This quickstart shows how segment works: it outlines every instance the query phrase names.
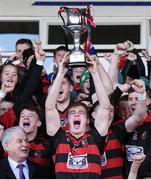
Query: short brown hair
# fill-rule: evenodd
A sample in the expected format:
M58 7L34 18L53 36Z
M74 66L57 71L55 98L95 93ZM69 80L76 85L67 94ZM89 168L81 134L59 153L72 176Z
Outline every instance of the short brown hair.
M80 106L84 107L87 113L87 115L88 119L90 115L88 106L84 103L80 101L76 102L71 102L68 107L67 114L68 117L69 110L72 108Z

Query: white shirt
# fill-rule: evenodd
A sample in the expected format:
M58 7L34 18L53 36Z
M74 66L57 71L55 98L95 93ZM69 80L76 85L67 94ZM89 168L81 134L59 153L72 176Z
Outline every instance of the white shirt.
M13 160L9 157L8 156L8 161L13 172L17 179L21 179L19 177L19 168L17 168L17 165L21 163L18 163ZM27 161L23 161L22 164L24 164L23 171L24 174L26 179L29 179L29 170L28 166Z

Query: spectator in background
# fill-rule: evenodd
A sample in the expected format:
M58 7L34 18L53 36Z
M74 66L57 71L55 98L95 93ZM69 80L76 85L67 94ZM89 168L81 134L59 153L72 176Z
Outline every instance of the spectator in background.
M147 111L145 117L143 118L141 123L138 122L138 126L131 135L131 137L130 135L126 144L126 153L125 168L126 178L127 178L129 173L132 162L132 159L133 155L138 154L142 154L143 152L146 156L146 159L142 163L138 171L137 178L141 178L140 179L144 178L151 177L151 171L150 166L151 168L151 162L150 158L151 154L150 152L151 146L150 147L151 135L151 114L148 110L150 103L150 91L147 91L140 96L139 95L138 93L134 92L134 90L132 89L130 89L128 95L128 101L130 109L131 114L132 113L136 111L136 106L138 105L138 101L145 101L145 103L147 107ZM141 81L143 80L138 80Z
M92 78L91 75L88 70L85 70L81 76L80 78L80 82L78 86L80 85L80 86L76 91L76 89L75 87L71 94L71 101L81 101L91 106L92 105L90 91L90 78Z
M71 101L71 93L73 89L71 77L67 74L63 77L62 81L60 77L60 80L61 84L59 89L58 96L54 96L55 98L53 102L57 109L59 113L60 119L60 123L62 128L66 131L68 130L67 113L68 107ZM69 56L70 55L66 52L63 57L61 61L61 62L66 60ZM52 88L57 76L56 75L55 79L54 79L52 84L50 86L49 91L51 91L51 87ZM55 74L57 75L59 73Z
M28 139L29 143L29 152L28 156L29 160L35 163L45 167L49 167L49 171L51 172L51 177L54 178L55 178L54 169L54 163L53 165L51 150L52 146L50 140L49 142L44 128L44 126L41 134L40 129L42 123L41 119L43 118L42 115L42 111L34 104L30 102L24 106L20 114L19 122L19 126L23 128L27 134Z
M84 67L72 67L71 69L71 73L72 73L71 77L73 84L73 90L71 95L72 101L75 101L78 95L81 91L80 82L81 77L86 68Z
M101 163L102 165L102 174L101 178L108 179L122 179L124 178L124 174L125 154L125 145L129 136L129 134L133 132L135 128L137 128L139 124L141 124L145 115L146 115L146 109L145 100L139 100L137 106L135 110L128 119L121 120L115 118L117 117L112 115L112 122L107 137L105 147L105 151L103 155ZM142 94L145 92L145 86L143 81L141 80L134 80L132 86L135 89L135 93ZM122 88L125 89L125 88L126 87ZM137 85L134 84L136 83ZM128 87L127 90L129 89Z
M147 77L150 83L149 82L150 89L151 87L151 56L150 58L149 54L147 50L143 50L141 51L145 58L146 58L148 71L148 76Z
M52 72L48 75L48 79L52 82L52 81L54 74L56 74L58 70L58 67L66 52L68 52L68 49L64 46L60 46L58 47L54 50L53 57L54 55L53 64L54 62L53 67L53 72Z
M127 59L121 71L121 72L123 76L124 82L127 82L128 79L126 78L129 78L133 80L134 79L139 79L141 76L146 77L145 71L145 67L143 62L138 52L135 48L133 43L130 41L128 40L124 42L124 44L126 48L126 50L128 53Z
M9 59L10 61L15 63L17 66L17 64L22 67L26 67L25 66L23 62L23 52L28 49L31 48L32 50L33 46L32 41L30 39L26 39L22 38L23 39L19 39L16 43L15 47L16 49L16 53L14 54L10 57L9 57L8 61Z
M117 113L119 113L119 117L120 116L122 120L126 120L129 116L130 118L131 113L130 115L130 109L128 103L128 95L123 95L120 99L117 110Z
M29 147L28 140L26 133L21 127L17 126L11 128L9 128L3 133L2 140L2 145L4 149L8 154L8 157L3 159L4 160L0 161L0 178L3 179L48 179L50 178L50 174L49 170L41 166L35 164L26 159L28 158Z

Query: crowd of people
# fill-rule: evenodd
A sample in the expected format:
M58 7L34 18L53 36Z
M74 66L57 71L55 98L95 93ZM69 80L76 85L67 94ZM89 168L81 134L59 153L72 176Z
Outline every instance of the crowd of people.
M144 57L146 62L144 63L140 54L132 42L128 40L117 44L113 52L104 53L104 57L110 64L109 69L105 70L99 58L96 53L92 55L86 53L85 58L86 62L86 66L69 66L70 58L69 50L64 46L57 47L54 51L54 65L53 72L47 74L44 66L45 54L40 41L32 41L28 39L19 39L16 43L16 52L3 63L1 63L0 72L0 82L1 84L0 93L0 179L90 179L122 179L127 178L132 179L151 178L151 142L150 144L151 132L151 58L147 50L140 51Z

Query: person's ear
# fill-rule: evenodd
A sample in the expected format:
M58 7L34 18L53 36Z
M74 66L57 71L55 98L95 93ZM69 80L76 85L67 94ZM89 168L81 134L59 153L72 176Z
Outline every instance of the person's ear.
M42 124L40 120L38 118L37 126L40 127L41 125Z
M4 143L6 144L3 144L3 149L6 151L10 150L9 149L8 143Z
M74 91L73 90L73 85L70 85L70 92Z
M151 103L151 99L149 98L147 98L146 100L146 104L148 107Z
M92 115L92 116L94 120L96 116L96 112L93 111L91 115Z

